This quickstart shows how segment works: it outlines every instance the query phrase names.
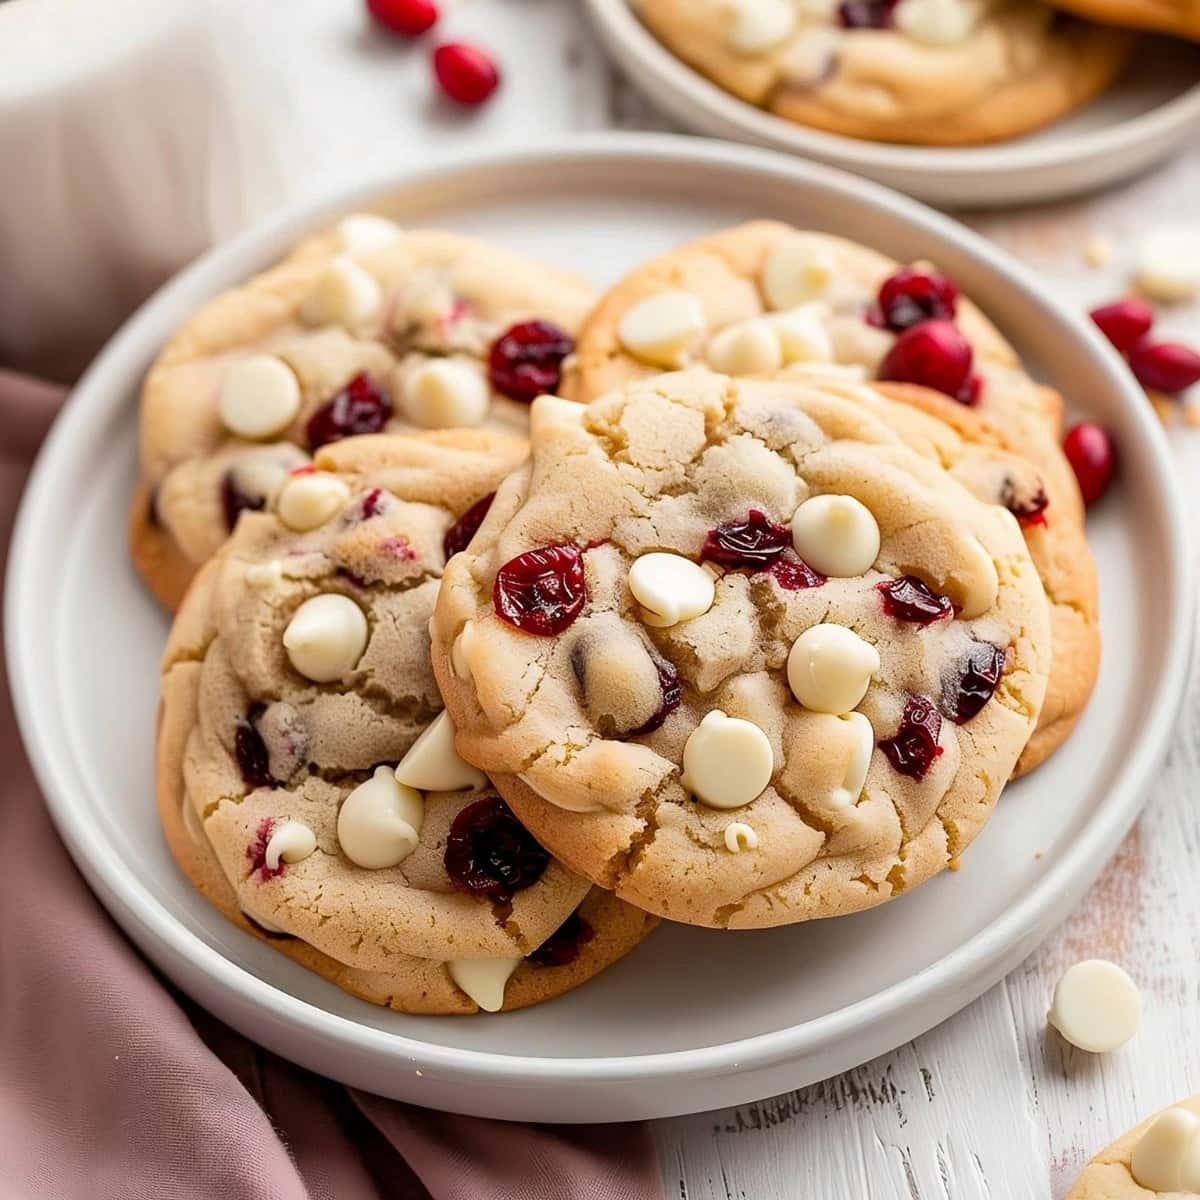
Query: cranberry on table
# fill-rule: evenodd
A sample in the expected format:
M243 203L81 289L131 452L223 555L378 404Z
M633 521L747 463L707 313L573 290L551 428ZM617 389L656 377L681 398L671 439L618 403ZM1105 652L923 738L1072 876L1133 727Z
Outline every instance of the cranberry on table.
M1144 387L1169 394L1183 392L1200 381L1200 353L1179 343L1142 341L1129 350L1128 361L1135 376Z
M926 320L935 319L951 320L955 317L958 294L957 285L947 277L935 271L910 266L899 269L881 285L877 298L879 316L884 326L896 333L900 333Z
M1138 297L1131 297L1092 309L1089 316L1115 348L1123 354L1127 354L1150 331L1155 319L1153 310L1148 303Z
M347 437L381 432L392 415L392 403L388 394L365 373L361 372L353 377L332 399L313 413L306 426L306 435L309 445L313 449Z
M1102 427L1090 422L1082 422L1071 428L1064 439L1063 450L1075 473L1084 502L1089 505L1097 501L1105 492L1115 471L1116 463L1116 452L1110 436Z
M515 324L498 337L490 349L488 372L489 381L495 390L512 399L528 403L541 394L555 392L560 384L562 363L574 348L574 341L568 333L549 321L534 320Z
M517 820L501 798L493 796L472 803L460 811L451 824L443 856L445 868L450 879L459 890L505 902L516 892L532 886L540 878L549 862L549 854Z
M965 336L950 320L932 319L911 327L900 335L885 357L879 371L879 380L917 384L937 390L964 404L973 404L978 397L979 386L978 377L972 376L973 350Z
M433 61L435 76L444 93L456 103L469 106L481 104L494 92L500 81L498 69L488 54L478 48L467 43L457 42L439 45L434 52Z
M465 549L486 516L495 498L494 492L483 497L468 509L446 532L443 542L443 550L447 560L457 553Z
M493 587L493 605L498 617L519 630L537 636L556 636L568 628L582 610L587 598L583 556L578 547L570 544L558 544L527 552L512 559L498 570Z
M1007 659L1006 650L991 643L975 642L962 661L943 696L943 709L952 720L962 725L977 715L991 698L1003 674Z
M879 747L897 772L918 781L923 778L936 758L944 752L938 743L941 727L941 717L930 699L924 695L913 694L908 696L897 733L893 737L879 741Z
M368 11L377 22L393 32L409 37L415 37L424 33L436 23L440 12L433 0L367 0Z
M953 616L953 605L949 598L934 592L919 577L907 575L877 584L885 613L898 620L923 626Z
M753 570L764 570L792 545L792 534L788 527L774 523L760 510L750 509L745 522L732 522L717 526L707 532L700 558L734 569L747 567Z

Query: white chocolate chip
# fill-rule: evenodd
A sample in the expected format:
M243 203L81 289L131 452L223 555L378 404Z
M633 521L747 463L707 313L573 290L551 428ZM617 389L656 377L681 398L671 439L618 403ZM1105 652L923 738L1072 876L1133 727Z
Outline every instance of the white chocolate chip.
M452 644L451 651L451 664L456 676L465 681L471 681L473 676L468 657L476 639L474 623L469 620L464 623L463 628Z
M249 440L265 440L278 434L290 425L300 408L301 398L299 383L290 367L275 355L257 354L232 364L223 376L218 399L218 409L221 421L228 430L237 436Z
M733 324L717 333L709 342L706 353L708 364L715 370L729 375L740 376L778 371L784 360L779 338L768 322L760 317Z
M529 415L531 439L539 439L547 435L550 430L560 428L577 428L582 426L586 405L563 399L552 395L544 394L536 397L532 403Z
M316 850L317 842L314 832L306 825L295 820L286 820L273 828L266 846L264 859L266 867L272 871L278 870L281 860L290 863L301 862Z
M629 584L631 592L642 608L641 617L646 624L654 628L666 628L701 615L711 609L715 596L715 585L712 575L701 566L682 556L666 552L655 552L638 556L629 570Z
M343 801L337 817L337 836L342 851L354 864L367 869L382 869L398 865L417 847L424 814L423 800L420 792L398 783L390 766L375 767L372 778L358 785Z
M872 677L880 668L880 657L876 648L851 630L838 624L819 624L804 631L793 644L787 660L787 678L793 694L804 707L816 712L840 715L855 709L865 695Z
M376 316L383 302L383 294L381 286L372 274L347 255L339 255L327 266L302 307L302 316L310 325L339 324L352 330L363 325Z
M490 406L490 389L477 364L456 358L432 358L406 374L403 387L406 416L417 426L429 429L478 426L485 418Z
M778 339L784 363L789 364L812 362L831 363L834 357L834 350L831 336L825 323L828 310L821 302L814 302L772 314L767 320Z
M503 1008L505 990L508 981L521 963L523 959L454 959L446 964L452 981L485 1012L498 1012Z
M690 293L682 291L667 291L640 301L625 313L619 324L618 337L623 348L636 358L651 365L673 368L682 365L684 353L705 328L705 318L699 299Z
M350 490L347 484L328 472L313 472L292 477L285 483L276 500L276 511L283 524L294 531L308 531L323 525L343 509L349 498Z
M265 591L274 590L281 586L284 577L284 573L281 561L276 558L264 564L252 564L246 568L245 575L246 581L254 588Z
M1114 244L1110 238L1100 234L1091 234L1083 244L1082 253L1084 261L1087 265L1097 269L1106 266L1112 260L1115 250Z
M1158 1116L1133 1147L1130 1163L1130 1172L1138 1186L1160 1193L1200 1193L1200 1119L1186 1108L1172 1107Z
M342 248L349 254L368 253L382 249L397 241L403 234L402 228L391 220L374 214L358 213L345 216L338 225L337 232Z
M739 853L743 851L757 849L759 845L759 838L757 832L749 824L742 822L732 822L724 829L724 839L727 849L732 853Z
M1117 965L1103 959L1091 959L1074 964L1060 978L1055 988L1048 1021L1069 1043L1085 1051L1103 1053L1117 1049L1135 1034L1140 1023L1141 1003L1137 987L1126 973Z
M400 317L403 321L419 325L430 326L450 316L455 308L455 296L444 274L440 271L431 269L419 272L412 278L405 289L404 304Z
M759 727L746 720L730 717L720 710L710 711L689 736L684 748L682 783L700 802L712 808L731 809L747 805L763 792L770 781L774 767L773 753L767 736Z
M234 459L229 470L230 480L239 495L264 505L286 482L292 469L306 463L308 457L290 444L285 443L277 445L243 452Z
M963 41L971 34L981 15L981 8L967 0L901 0L894 11L894 23L899 30L914 40L925 44L939 46L952 45Z
M443 710L426 728L409 749L395 770L395 778L401 784L423 791L445 792L481 788L488 782L484 774L461 758L455 748L455 728L447 712Z
M849 712L840 717L851 726L855 742L843 779L842 785L834 790L832 799L836 807L848 808L857 804L861 795L869 769L875 746L874 730L868 718L861 712Z
M762 287L769 305L774 310L791 309L824 296L835 279L835 260L832 251L827 247L796 239L784 239L770 252L765 262L762 275Z
M862 575L876 562L880 548L880 531L873 514L860 501L850 496L834 494L813 496L798 507L791 521L794 548L801 558L820 573L832 577L852 578Z
M1163 227L1146 232L1138 242L1135 278L1140 290L1152 298L1167 301L1185 300L1200 292L1200 227Z
M941 584L941 589L952 601L963 619L972 619L982 615L991 609L996 601L999 589L998 575L992 557L977 539L969 538L966 544L966 561L956 566Z
M292 666L302 675L316 682L331 682L341 679L356 666L366 646L368 635L368 623L362 610L351 598L335 593L327 593L307 599L296 611L283 634L283 643Z
M835 28L823 28L814 25L806 28L803 37L795 39L782 55L778 64L780 75L785 84L798 87L811 87L822 82L831 74L839 51L844 41L844 32ZM835 19L838 0L810 0L809 7L822 10L813 20L828 22Z
M734 52L745 54L756 54L769 50L787 38L795 26L796 12L791 0L732 0L733 19L727 34L727 43Z

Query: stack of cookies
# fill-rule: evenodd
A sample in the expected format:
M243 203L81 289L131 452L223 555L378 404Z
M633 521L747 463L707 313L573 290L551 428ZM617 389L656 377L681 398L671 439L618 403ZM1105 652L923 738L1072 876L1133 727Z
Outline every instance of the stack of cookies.
M1035 768L1065 740L1089 696L1098 663L1097 597L1078 490L1060 449L1061 400L1028 378L1012 349L947 278L926 264L902 267L851 243L765 221L723 231L642 265L598 300L578 277L458 234L408 230L361 213L301 245L286 261L212 302L177 332L148 374L142 399L141 476L130 519L136 568L176 615L164 660L155 770L160 816L173 855L195 887L231 921L359 997L406 1012L463 1013L523 1008L579 986L634 948L664 919L734 931L836 916L883 903L958 863L1012 776Z

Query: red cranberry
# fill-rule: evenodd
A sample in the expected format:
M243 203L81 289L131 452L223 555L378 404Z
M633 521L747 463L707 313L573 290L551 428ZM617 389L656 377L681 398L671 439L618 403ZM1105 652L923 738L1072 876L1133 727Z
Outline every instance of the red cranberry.
M594 939L595 932L591 925L576 912L569 915L556 931L527 957L539 966L565 966L576 960L582 947Z
M528 403L541 394L555 392L560 385L562 363L574 348L573 338L562 329L548 321L535 320L514 324L492 343L489 357L489 379L493 388L509 398Z
M475 802L461 810L452 823L447 838L443 863L451 881L461 890L507 902L514 893L529 887L538 881L549 861L549 854L520 823L499 797L491 796Z
M509 625L536 636L555 636L568 628L582 610L587 598L583 557L578 547L568 544L557 544L524 553L504 564L497 573L493 588L493 603L497 615Z
M485 518L495 498L495 493L490 493L482 498L469 508L446 532L443 542L443 550L447 560L457 553L465 549Z
M1006 508L1025 526L1037 524L1042 525L1046 523L1045 511L1049 503L1049 499L1043 485L1039 482L1034 489L1019 489L1011 476L1005 478L1001 486L999 501Z
M1131 297L1120 301L1095 308L1089 314L1094 322L1107 338L1122 354L1126 354L1150 331L1155 319L1153 310L1143 299Z
M483 103L499 85L500 75L493 61L484 51L466 43L458 42L444 44L436 48L432 59L437 80L445 94L459 104L473 106Z
M257 728L257 722L266 710L266 705L257 701L249 709L245 718L237 722L234 739L234 752L244 782L249 789L277 787L278 783L270 774L268 750L262 737Z
M665 659L657 659L655 664L657 670L661 694L661 702L657 711L641 726L631 732L628 736L635 737L651 733L660 728L666 719L678 706L681 700L681 688L677 670L673 664Z
M267 499L263 496L247 496L236 487L232 471L227 471L221 478L221 501L227 529L232 532L242 511L260 511L264 509Z
M1090 422L1082 422L1071 428L1064 439L1063 450L1075 473L1085 504L1090 505L1098 500L1106 491L1116 468L1116 450L1108 434L1102 427Z
M941 726L941 717L932 702L924 695L910 694L906 701L898 731L892 738L881 740L879 746L897 773L919 780L923 778L935 759L944 752L938 742Z
M431 0L367 0L367 8L374 19L389 30L407 37L414 37L424 33L436 23L439 15L437 5Z
M991 698L1003 674L1006 663L1006 650L988 642L975 642L943 690L943 708L955 723L962 724L976 716Z
M285 862L281 859L275 869L269 868L266 863L266 851L275 823L274 818L268 817L261 821L256 831L255 839L247 847L246 856L250 863L250 875L257 873L262 882L266 882L281 875L285 868Z
M713 561L730 568L765 569L792 544L791 532L786 526L775 524L760 510L750 509L746 521L723 524L708 531L701 553L701 559Z
M949 320L935 319L925 321L908 329L900 335L883 360L879 374L881 380L918 384L937 390L965 404L973 404L978 397L979 385L972 374L973 358L972 347L960 330Z
M381 432L392 415L391 398L363 371L356 375L328 402L313 413L306 426L307 439L311 448L315 449L331 442L351 436Z
M838 9L838 16L841 26L851 29L871 28L878 29L890 27L893 21L893 11L899 0L843 0Z
M919 577L907 575L877 584L885 613L899 620L924 626L952 615L954 607L948 597L935 593Z
M364 521L376 516L382 510L383 494L383 488L375 487L368 491L363 498L360 507L360 519Z
M818 573L802 559L786 555L777 559L769 566L768 571L782 589L790 591L804 590L821 586L828 581L826 577Z
M1168 342L1140 342L1129 351L1129 364L1135 376L1144 387L1169 394L1176 394L1184 391L1200 381L1200 353L1181 344Z
M383 539L380 544L380 549L395 559L402 562L415 561L417 555L408 539L403 535L396 534Z
M877 300L882 325L896 333L900 333L926 320L933 319L952 320L956 313L956 304L959 292L956 284L945 276L935 271L909 266L900 269L885 281L879 289Z

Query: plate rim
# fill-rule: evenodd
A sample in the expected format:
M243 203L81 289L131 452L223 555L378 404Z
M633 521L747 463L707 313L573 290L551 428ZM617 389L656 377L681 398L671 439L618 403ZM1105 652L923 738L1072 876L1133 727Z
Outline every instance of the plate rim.
M1188 678L1194 601L1181 488L1173 472L1166 436L1116 355L1080 315L1041 289L1035 274L981 236L918 202L830 167L759 148L664 134L600 133L563 137L534 149L496 148L483 153L441 155L418 169L377 164L354 181L335 183L320 196L300 200L197 260L152 296L119 330L86 372L43 446L25 488L11 544L4 613L10 684L22 738L55 825L82 872L114 917L148 953L160 952L187 974L199 970L210 982L301 1036L427 1066L447 1079L511 1086L567 1081L576 1086L750 1074L785 1065L878 1022L893 1020L949 990L970 1001L1009 968L995 969L1019 947L1021 959L1048 930L1038 930L1061 894L1096 876L1139 811L1154 772L1165 753ZM950 242L1016 293L1034 297L1091 350L1130 410L1160 483L1157 505L1162 510L1169 582L1163 671L1146 719L1145 733L1085 829L1020 901L948 955L904 980L833 1012L792 1027L696 1048L640 1055L539 1057L441 1045L361 1024L291 995L233 962L182 923L144 887L97 830L78 826L64 769L36 698L34 644L21 636L25 616L45 600L26 589L38 556L38 518L42 495L55 485L57 459L68 452L79 426L111 416L122 402L108 378L129 376L129 361L175 296L216 277L247 255L264 255L269 248L337 211L464 173L611 160L673 162L766 172L841 192Z

